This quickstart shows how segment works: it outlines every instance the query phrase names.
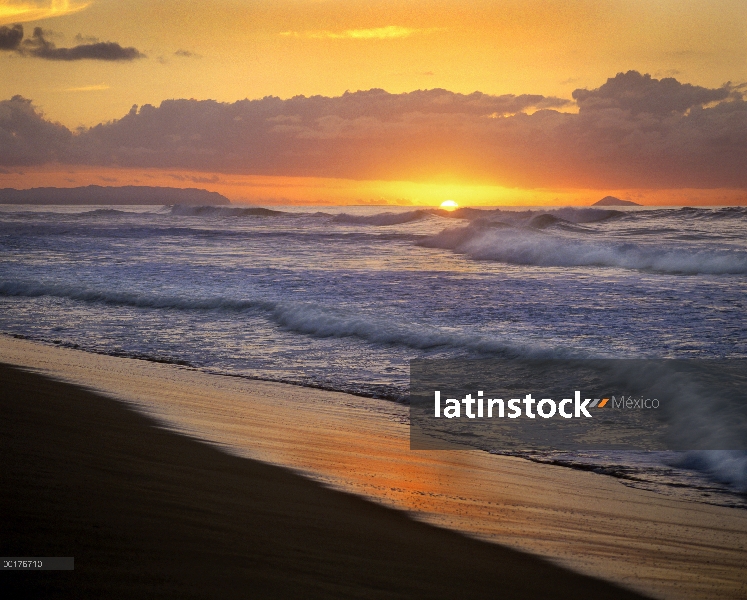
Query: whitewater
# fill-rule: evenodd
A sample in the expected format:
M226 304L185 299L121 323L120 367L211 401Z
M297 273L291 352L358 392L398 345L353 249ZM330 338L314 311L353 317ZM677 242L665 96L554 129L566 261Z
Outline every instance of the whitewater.
M451 212L430 209L374 207L25 207L0 205L0 332L93 352L185 365L213 373L273 380L407 402L410 359L467 357L620 358L747 358L747 234L747 208L598 209L594 208L461 209ZM747 454L736 452L659 453L606 453L527 454L529 459L591 470L620 478L623 483L692 500L747 507Z

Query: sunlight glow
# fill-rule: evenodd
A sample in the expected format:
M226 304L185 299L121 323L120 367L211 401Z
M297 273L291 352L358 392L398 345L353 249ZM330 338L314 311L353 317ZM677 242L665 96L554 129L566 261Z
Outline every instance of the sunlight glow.
M37 3L29 2L16 2L0 1L0 25L8 23L18 23L38 20L70 14L81 10L87 7L90 3L72 2L68 0L53 0L50 2Z
M453 200L447 199L449 200L445 200L438 206L442 209L449 210L454 210L456 209L460 206Z

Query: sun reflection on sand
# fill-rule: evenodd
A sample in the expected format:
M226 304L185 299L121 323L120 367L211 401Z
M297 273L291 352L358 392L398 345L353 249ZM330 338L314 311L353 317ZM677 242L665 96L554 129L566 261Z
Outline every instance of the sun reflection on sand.
M612 478L475 450L453 451L410 451L406 407L386 401L276 383L217 376L155 363L97 355L0 336L1 361L39 369L50 375L93 388L127 401L169 428L199 438L235 454L282 465L325 484L408 512L413 518L553 559L564 566L666 598L700 598L712 593L715 585L721 597L736 597L744 582L742 538L747 530L747 521L740 511L705 504L680 502L664 496L624 486ZM717 552L719 561L709 559Z

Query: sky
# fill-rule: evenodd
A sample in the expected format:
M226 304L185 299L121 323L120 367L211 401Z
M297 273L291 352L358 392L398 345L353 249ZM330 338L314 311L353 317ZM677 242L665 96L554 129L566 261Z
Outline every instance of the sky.
M438 204L447 197L471 205L587 204L609 194L647 204L747 204L747 3L742 0L601 0L436 0L178 0L114 0L64 1L0 0L0 187L140 184L203 188L221 192L233 200L260 203Z

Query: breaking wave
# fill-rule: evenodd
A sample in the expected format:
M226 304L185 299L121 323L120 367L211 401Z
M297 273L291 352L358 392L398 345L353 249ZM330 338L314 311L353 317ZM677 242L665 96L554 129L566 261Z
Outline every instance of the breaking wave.
M460 228L450 228L419 242L421 246L446 249L469 256L477 260L492 260L510 264L549 267L608 267L676 274L747 274L747 252L739 250L699 250L684 248L662 248L633 243L591 241L567 238L527 229L498 229L475 225Z
M741 206L730 206L713 209L688 207L684 207L675 212L677 214L689 218L715 220L735 219L740 220L747 218L747 207ZM662 215L665 211L654 211ZM665 212L671 212L671 208L670 210Z
M190 310L217 310L221 309L237 311L260 307L265 307L266 303L254 301L240 301L223 298L186 298L175 296L148 295L126 292L105 291L88 289L80 289L73 286L60 284L45 284L7 281L0 283L0 296L11 297L24 297L33 298L47 296L83 302L127 307L161 309Z
M181 216L207 216L230 217L246 217L253 216L266 217L279 216L287 214L286 212L258 207L229 207L178 205L173 205L170 210L170 214Z
M80 213L79 212L79 216L109 216L124 215L128 214L132 215L133 212L114 209L106 209L97 209Z
M537 229L544 229L553 225L569 223L570 222L551 214L540 214L531 218L528 224L531 227Z
M253 312L263 314L282 329L319 338L356 338L370 343L400 346L418 350L445 349L514 356L550 356L555 352L549 348L524 346L497 339L476 335L453 333L437 327L393 322L367 315L358 315L309 303L280 302L257 299L235 299L222 297L192 298L82 289L66 285L17 282L1 282L0 287L0 296L33 298L47 296L95 304L126 307L158 309L242 312Z
M370 215L361 216L344 213L337 215L331 220L335 223L358 225L363 225L386 226L402 224L420 220L429 217L431 212L424 210L416 210L402 213L397 213L387 212Z
M713 479L721 483L725 484L742 493L747 493L747 452L741 451L719 450L701 450L699 451L689 451L677 456L669 462L672 466L699 471L707 474Z
M520 210L462 208L452 211L437 210L430 211L440 216L455 219L464 219L474 222L491 222L498 221L518 226L535 224L545 222L551 225L550 221L578 224L596 223L629 216L631 213L608 209L565 207L567 208L550 209L541 211L533 210Z

